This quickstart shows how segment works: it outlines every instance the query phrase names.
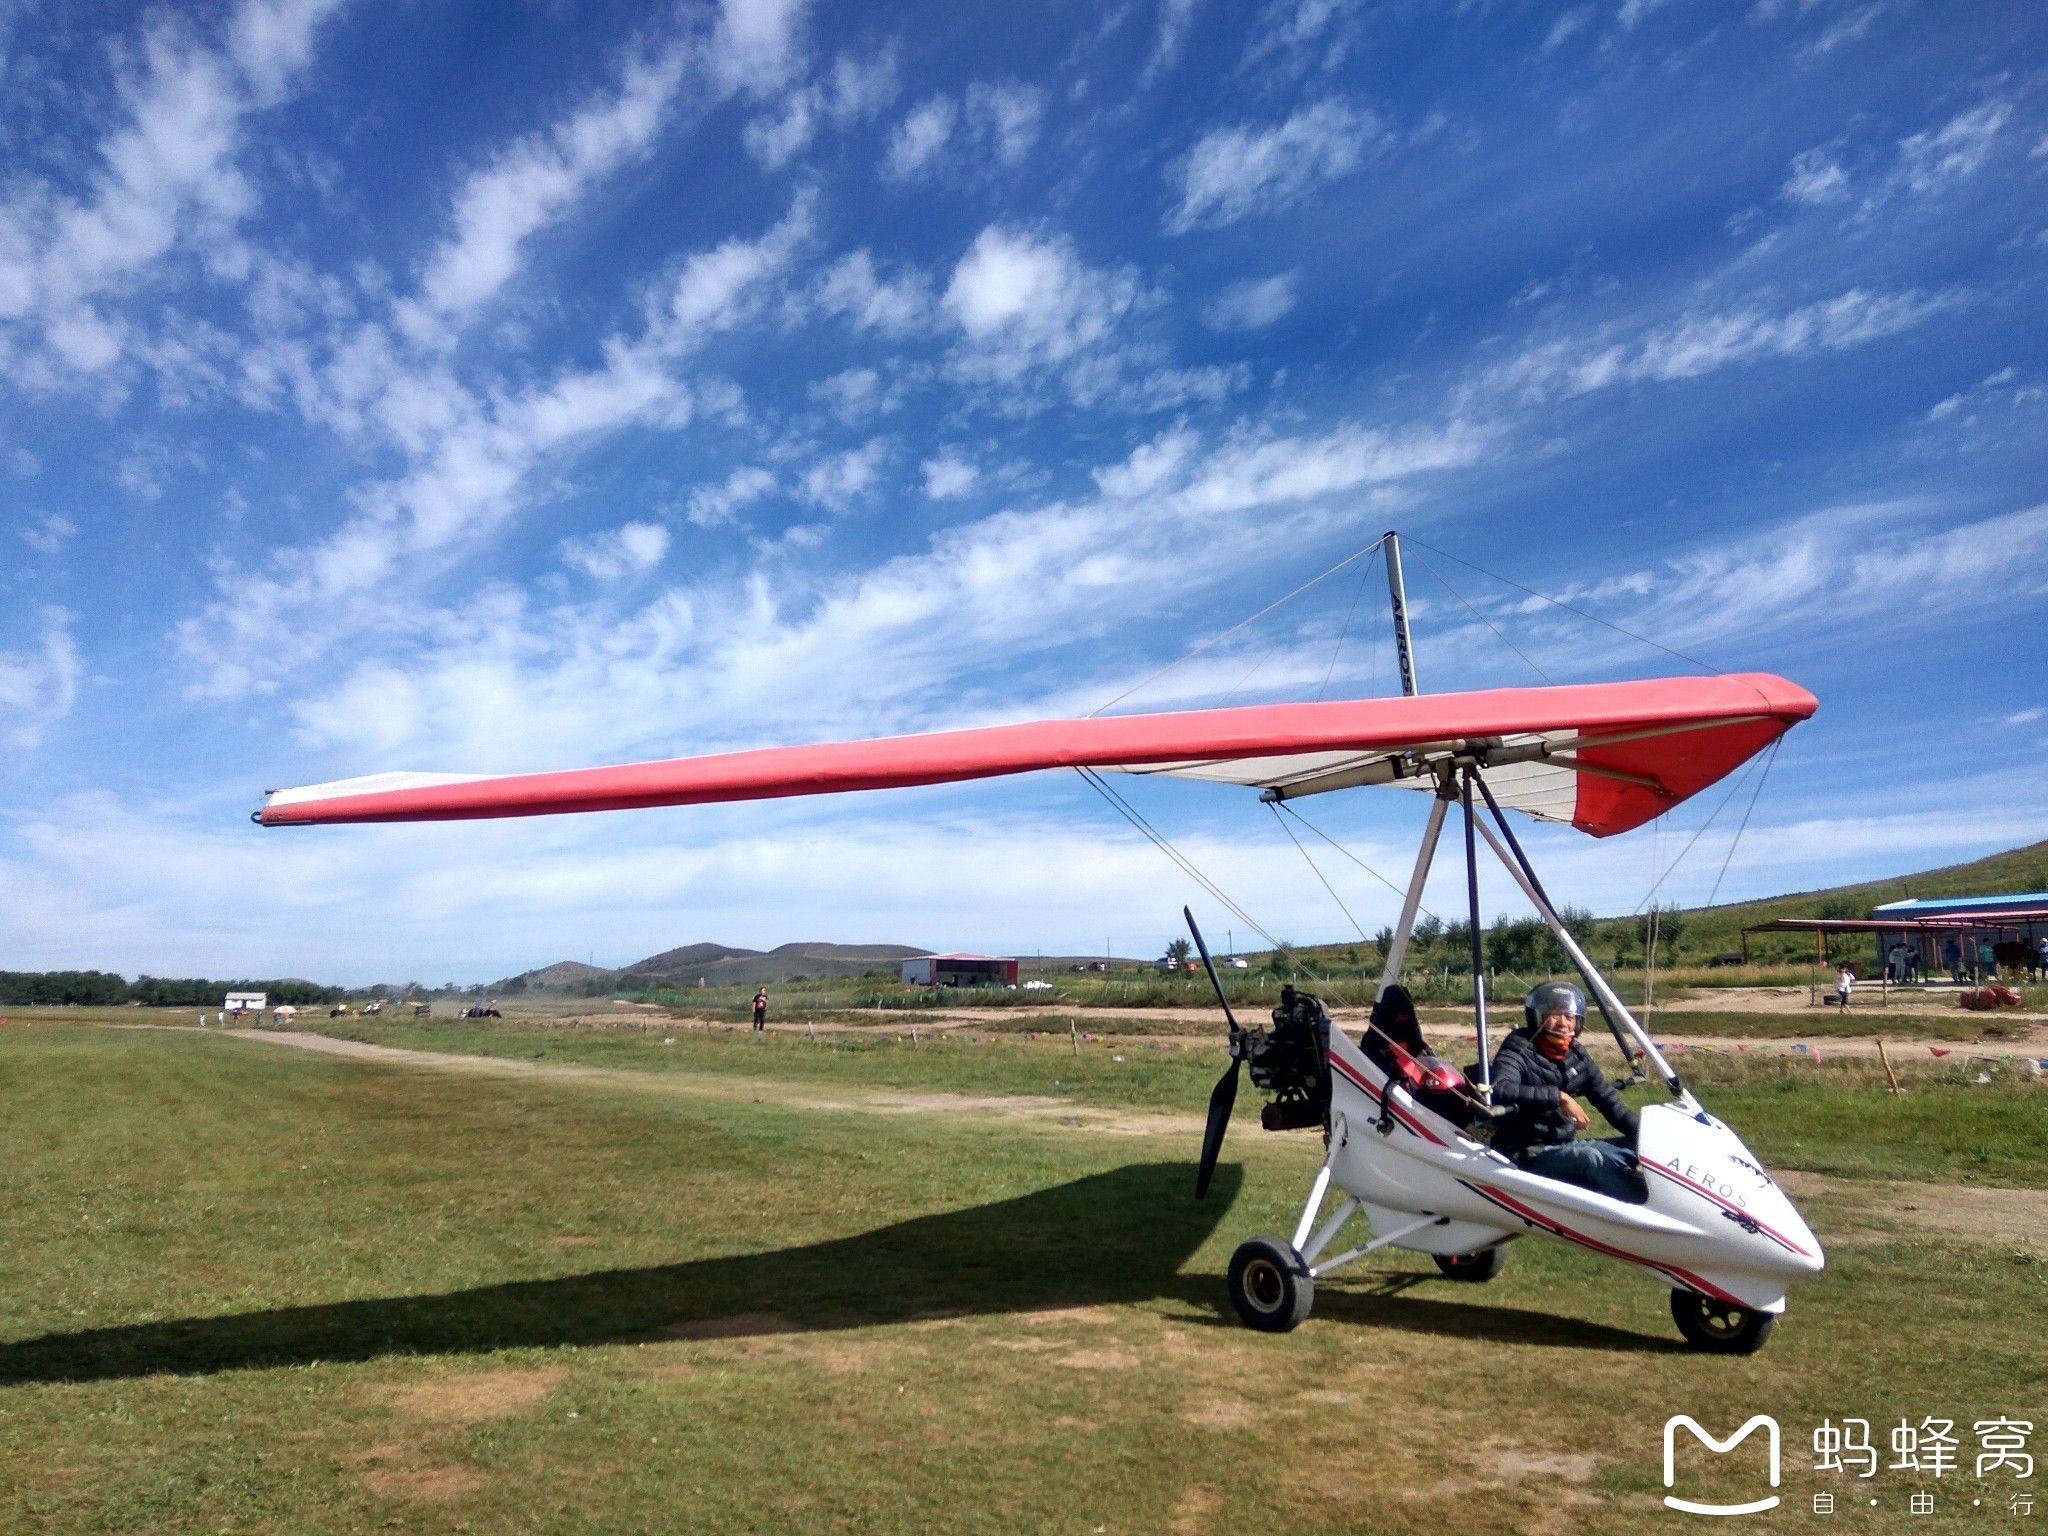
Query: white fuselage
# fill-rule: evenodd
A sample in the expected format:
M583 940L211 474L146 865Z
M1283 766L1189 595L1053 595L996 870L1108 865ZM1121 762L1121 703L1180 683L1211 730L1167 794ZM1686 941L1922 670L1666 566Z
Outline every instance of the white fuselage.
M1789 1200L1736 1135L1686 1094L1670 1103L1645 1107L1636 1150L1648 1187L1648 1203L1636 1205L1523 1170L1394 1088L1392 1131L1380 1133L1385 1074L1338 1030L1330 1040L1333 1142L1328 1155L1332 1181L1360 1202L1375 1231L1392 1231L1428 1214L1442 1219L1398 1238L1394 1245L1443 1256L1469 1253L1514 1236L1536 1233L1636 1264L1666 1284L1761 1312L1781 1311L1789 1281L1823 1268L1822 1248Z

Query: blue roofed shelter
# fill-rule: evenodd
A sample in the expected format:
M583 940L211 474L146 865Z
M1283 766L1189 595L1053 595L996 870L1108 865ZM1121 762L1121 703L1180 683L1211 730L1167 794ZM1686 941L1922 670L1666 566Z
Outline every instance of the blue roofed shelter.
M1881 952L1897 939L1920 951L1923 967L1931 971L1939 961L1944 933L1964 946L1966 962L1975 962L1974 945L2022 942L2032 950L2048 932L2048 891L2000 895L1924 898L1887 903L1871 909L1872 922L1897 923L1898 929L1879 932L1878 941Z

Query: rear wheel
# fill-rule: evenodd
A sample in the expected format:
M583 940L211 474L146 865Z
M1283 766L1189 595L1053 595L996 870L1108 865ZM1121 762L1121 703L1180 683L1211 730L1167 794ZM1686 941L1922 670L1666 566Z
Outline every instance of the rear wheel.
M1761 1349L1770 1336L1777 1320L1776 1314L1751 1310L1692 1292L1673 1289L1671 1293L1671 1312L1680 1332L1691 1346L1706 1352L1736 1355L1752 1354Z
M1228 1272L1229 1291L1234 1308L1246 1326L1262 1331L1283 1332L1292 1330L1310 1314L1314 1293L1313 1281L1299 1253L1289 1245L1273 1238L1253 1238L1242 1244L1233 1255Z
M1496 1245L1476 1252L1460 1255L1432 1255L1435 1265L1445 1277L1457 1281L1473 1283L1482 1283L1496 1278L1504 1268L1506 1256L1505 1245Z

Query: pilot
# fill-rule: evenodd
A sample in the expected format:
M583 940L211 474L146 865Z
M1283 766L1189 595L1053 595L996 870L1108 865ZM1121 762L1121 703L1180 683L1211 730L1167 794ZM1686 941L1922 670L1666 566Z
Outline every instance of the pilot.
M1492 1065L1493 1103L1505 1111L1496 1122L1491 1145L1530 1172L1580 1185L1628 1203L1643 1203L1648 1196L1633 1148L1639 1120L1577 1042L1584 1021L1585 999L1575 986L1550 980L1532 989L1525 1001L1525 1026L1508 1035ZM1591 1124L1580 1098L1590 1101L1621 1136L1608 1139L1575 1139Z

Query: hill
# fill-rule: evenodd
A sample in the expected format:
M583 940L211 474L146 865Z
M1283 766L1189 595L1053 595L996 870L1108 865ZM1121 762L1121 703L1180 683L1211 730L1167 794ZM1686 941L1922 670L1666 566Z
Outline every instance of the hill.
M633 975L652 975L693 986L700 976L706 986L753 985L790 980L795 977L857 976L873 969L895 974L903 958L930 953L926 948L888 944L850 945L811 941L786 944L768 952L741 951L695 966L672 966L661 972L649 972L643 963L627 969Z
M1741 929L1781 918L1865 918L1876 905L1903 900L2048 891L2048 840L1957 864L1914 873L1707 908L1681 910L1671 960L1676 964L1741 949ZM1758 935L1751 943L1752 953L1762 959L1780 955L1802 958L1813 953L1810 935ZM1595 932L1614 939L1637 928L1639 918L1626 917L1597 921Z
M524 988L539 991L564 991L573 989L586 982L602 979L608 983L617 973L607 969L566 959L493 984L497 990Z
M610 991L642 991L662 984L696 986L701 978L706 987L753 985L786 981L796 977L856 976L875 969L894 973L902 959L931 952L920 947L890 944L838 944L819 941L798 941L767 951L703 942L677 947L612 970L573 961L556 962L494 983L491 990L514 995L529 991L591 996Z

